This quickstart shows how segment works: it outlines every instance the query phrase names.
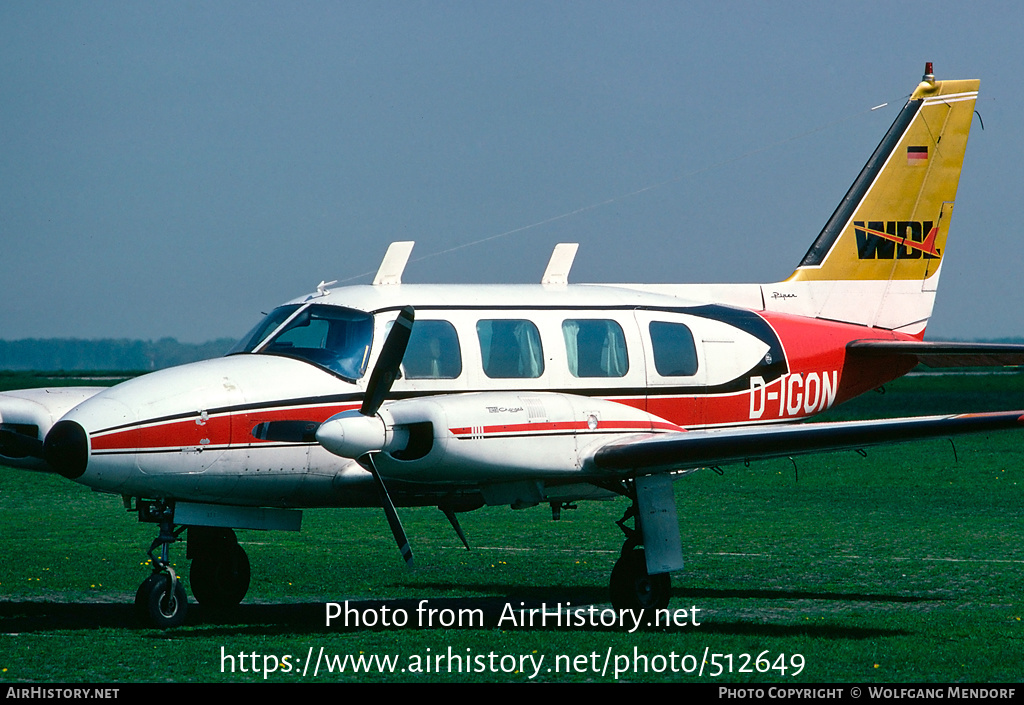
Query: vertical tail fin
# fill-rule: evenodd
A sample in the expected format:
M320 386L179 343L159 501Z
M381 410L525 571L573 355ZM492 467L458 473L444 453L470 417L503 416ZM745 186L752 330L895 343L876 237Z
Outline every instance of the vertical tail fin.
M774 309L922 335L932 308L962 164L979 85L977 80L935 81L928 65L927 73L791 277L764 293L767 306Z

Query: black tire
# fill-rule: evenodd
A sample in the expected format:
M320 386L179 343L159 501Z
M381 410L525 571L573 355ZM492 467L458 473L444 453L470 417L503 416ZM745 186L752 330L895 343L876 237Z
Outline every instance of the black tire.
M668 573L648 575L645 552L641 549L625 552L616 563L611 574L610 582L611 602L615 609L627 609L635 611L667 608L671 595L671 579Z
M193 559L190 572L190 583L193 596L202 606L217 609L229 609L238 605L246 595L250 583L251 573L249 560L244 550L237 543L221 545L217 550L205 551Z
M154 573L139 586L135 600L136 613L142 623L161 629L171 629L184 623L188 608L188 601L185 589L180 580L174 580L173 590L171 586L171 575L164 573Z

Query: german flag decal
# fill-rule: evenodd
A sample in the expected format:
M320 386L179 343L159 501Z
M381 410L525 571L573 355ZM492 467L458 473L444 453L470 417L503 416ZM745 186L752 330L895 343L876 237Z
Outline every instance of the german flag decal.
M907 163L909 166L926 164L928 159L928 146L907 146Z

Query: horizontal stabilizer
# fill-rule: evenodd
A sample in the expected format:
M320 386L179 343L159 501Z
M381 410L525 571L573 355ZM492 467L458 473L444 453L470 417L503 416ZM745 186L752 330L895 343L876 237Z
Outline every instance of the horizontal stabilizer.
M1016 344L989 344L946 342L893 341L864 340L851 342L847 346L848 355L868 357L879 357L897 355L915 357L918 363L931 367L964 367L1015 366L1024 365L1024 345Z

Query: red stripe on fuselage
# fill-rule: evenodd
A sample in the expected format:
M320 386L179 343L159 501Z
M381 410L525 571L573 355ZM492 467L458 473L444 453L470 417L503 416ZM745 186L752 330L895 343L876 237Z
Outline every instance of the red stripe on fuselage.
M448 429L453 435L460 436L507 434L548 434L556 432L593 430L603 432L668 430L676 431L686 430L672 423L640 421L601 421L594 429L590 429L587 421L574 421L570 422L542 422L518 424L502 424L479 427L461 427Z
M101 452L122 452L132 450L152 450L170 448L187 448L209 446L258 445L270 442L252 437L252 431L259 423L300 419L320 423L338 413L360 407L357 403L304 407L246 411L213 415L204 420L198 415L185 419L177 419L150 424L144 423L91 436L92 451Z

